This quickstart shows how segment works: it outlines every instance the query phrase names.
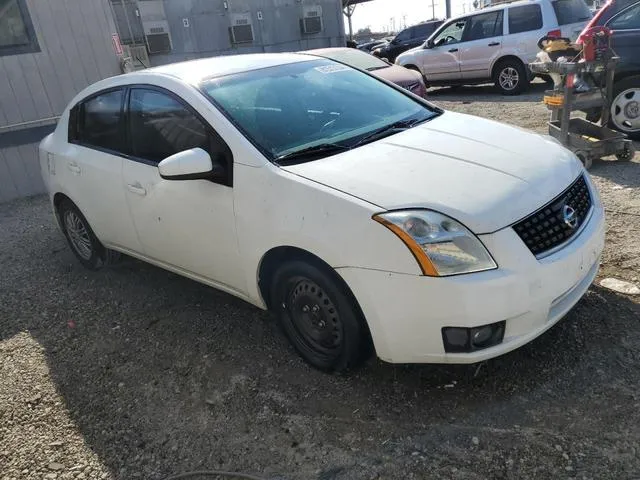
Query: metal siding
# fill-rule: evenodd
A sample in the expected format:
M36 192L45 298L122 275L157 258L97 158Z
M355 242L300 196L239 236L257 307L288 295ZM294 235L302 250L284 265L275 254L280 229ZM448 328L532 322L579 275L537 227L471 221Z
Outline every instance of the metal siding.
M172 53L153 55L149 58L153 66L194 58L221 55L267 52L295 51L323 47L345 45L346 40L340 0L238 0L228 1L228 9L223 9L223 0L164 0L165 13L169 24L173 47ZM232 14L250 14L255 40L249 44L231 44L228 33ZM301 33L299 23L305 5L321 5L323 12L323 32L307 35ZM190 27L184 27L182 18L188 18ZM262 11L263 20L258 20L257 11Z
M73 96L92 82L105 77L120 74L119 61L112 48L111 34L116 32L115 26L107 0L26 0L27 5L41 51L36 53L0 57L0 134L19 140L36 127L61 114ZM43 193L44 187L40 173L37 148L39 141L32 143L34 135L30 133L28 143L17 141L13 147L0 148L0 201L6 201L17 197ZM37 122L32 125L23 124L32 121Z
M20 196L17 188L14 183L12 175L5 158L4 159L3 150L0 149L0 202L8 201L16 198Z
M54 106L54 111L56 115L62 112L66 105L77 92L72 74L72 66L63 47L56 28L52 20L53 12L48 2L38 3L38 8L31 11L31 15L34 23L41 31L41 37L47 41L40 40L40 45L43 53L36 55L36 62L43 62L43 78L48 95ZM56 98L57 94L55 87L49 87L57 81L62 97ZM75 64L73 68L79 68Z
M22 121L31 121L39 119L31 93L25 81L23 69L19 61L19 56L15 56L5 56L0 58L0 63L6 74L10 88L15 96Z
M17 191L19 196L28 196L33 194L32 182L27 167L23 162L17 147L11 147L3 150L2 153L9 171L9 175Z
M40 74L40 72L35 61L35 54L25 54L16 57L22 70L22 78L28 89L34 104L36 115L34 119L49 118L53 117L53 111L42 80Z

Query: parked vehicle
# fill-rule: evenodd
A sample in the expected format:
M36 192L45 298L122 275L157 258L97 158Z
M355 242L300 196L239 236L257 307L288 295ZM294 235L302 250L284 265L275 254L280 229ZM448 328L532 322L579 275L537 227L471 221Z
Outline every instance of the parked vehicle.
M375 48L379 47L389 42L386 41L388 40L381 39L377 39L379 40L375 40L359 44L357 48L362 51L366 52L370 52Z
M372 350L387 362L473 363L504 354L534 339L559 321L586 292L597 272L604 239L604 212L597 190L575 156L550 138L488 120L442 110L367 73L327 59L297 54L263 54L218 57L174 64L109 78L84 89L65 109L54 132L40 143L41 168L55 216L72 250L82 264L93 270L116 259L118 251L215 287L275 313L293 346L307 362L323 370L343 370L367 358Z
M418 72L395 65L391 64L369 54L351 49L343 48L327 48L321 49L310 50L303 53L331 59L348 65L357 68L368 71L377 76L408 90L417 95L422 97L426 97L427 91L422 77Z
M597 26L604 26L611 29L611 46L620 60L616 67L613 102L612 102L610 126L624 132L631 138L640 139L640 0L611 0L602 7L584 30Z
M576 39L591 14L584 0L523 0L484 9L449 21L443 25L422 45L400 55L397 59L397 64L420 71L428 85L453 85L486 83L491 80L504 95L515 95L521 93L528 85L533 76L526 65L534 61L539 50L537 43L540 38L546 35Z
M393 63L399 54L424 43L426 40L443 22L439 20L435 21L424 22L407 28L398 33L392 40L385 44L372 50L373 55L386 59Z

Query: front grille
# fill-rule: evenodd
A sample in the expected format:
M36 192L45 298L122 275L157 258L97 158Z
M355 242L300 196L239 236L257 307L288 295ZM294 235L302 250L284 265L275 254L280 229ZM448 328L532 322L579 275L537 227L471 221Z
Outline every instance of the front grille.
M584 176L580 176L570 187L553 200L532 214L517 223L513 227L515 231L535 256L539 256L571 239L580 229L589 214L592 204L592 198ZM575 217L575 222L568 221L570 217L571 209L573 209Z

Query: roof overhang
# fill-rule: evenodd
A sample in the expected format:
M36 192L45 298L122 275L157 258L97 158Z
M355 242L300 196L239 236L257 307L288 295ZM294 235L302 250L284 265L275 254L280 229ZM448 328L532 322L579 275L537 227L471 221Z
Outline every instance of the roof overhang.
M358 4L368 2L373 0L342 0L342 4L343 8L345 8L349 6L353 6Z

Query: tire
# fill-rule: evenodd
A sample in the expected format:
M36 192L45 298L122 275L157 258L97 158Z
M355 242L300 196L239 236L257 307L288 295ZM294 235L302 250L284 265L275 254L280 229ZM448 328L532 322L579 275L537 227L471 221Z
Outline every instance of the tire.
M529 83L527 72L521 61L508 59L498 63L494 69L493 80L498 90L504 95L508 96L517 95L523 92Z
M630 138L636 140L640 140L640 75L623 79L614 85L609 126L626 134Z
M349 289L334 272L307 262L298 260L285 263L274 275L271 290L271 304L279 318L282 329L292 345L301 357L310 365L320 370L328 372L334 371L339 372L358 366L371 355L371 341L365 321Z
M87 220L74 203L65 198L60 204L58 208L58 212L60 220L60 225L72 251L83 266L91 270L97 270L108 264L116 263L120 258L120 253L105 248L96 237Z
M625 141L624 149L616 154L616 158L620 161L629 161L633 159L635 155L635 149L632 143L627 141L626 143Z

